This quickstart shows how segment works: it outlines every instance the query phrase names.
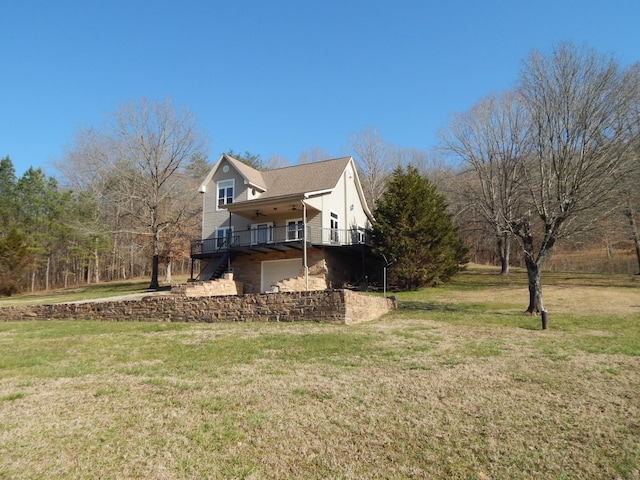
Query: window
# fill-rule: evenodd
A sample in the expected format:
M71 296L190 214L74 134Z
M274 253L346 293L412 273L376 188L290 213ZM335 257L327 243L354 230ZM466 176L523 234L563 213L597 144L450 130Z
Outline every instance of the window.
M330 241L333 243L339 243L339 234L338 225L339 227L338 218L338 214L332 211L330 214Z
M296 240L300 240L304 238L304 224L302 219L297 219L293 220L287 220L287 240L290 241Z
M233 232L233 227L229 228L230 227L221 228L216 230L216 248L219 249L227 247L227 239L232 236Z
M218 209L226 205L233 203L234 191L234 179L219 181L217 184L218 199L217 206Z
M269 243L273 243L273 222L267 222L269 223L255 224L251 225L251 244L256 245Z

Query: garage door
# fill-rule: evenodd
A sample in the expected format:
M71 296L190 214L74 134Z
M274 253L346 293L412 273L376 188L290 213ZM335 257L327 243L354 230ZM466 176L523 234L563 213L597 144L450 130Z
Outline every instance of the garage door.
M261 291L264 292L271 289L272 286L279 281L290 278L298 277L302 266L302 260L298 258L296 259L265 261L262 262L262 272Z

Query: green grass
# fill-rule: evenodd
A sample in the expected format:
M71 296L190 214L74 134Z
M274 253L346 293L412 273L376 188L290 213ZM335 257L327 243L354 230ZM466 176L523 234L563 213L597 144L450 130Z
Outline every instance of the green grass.
M63 289L48 291L42 291L31 293L26 293L9 297L0 298L0 307L20 305L31 305L57 303L94 299L138 293L148 292L149 280L135 280L137 281L115 282L110 282L67 289Z
M549 279L550 329L540 330L539 318L523 316L523 273L505 279L488 270L471 270L442 287L398 294L400 309L374 322L351 326L320 324L191 324L72 321L0 323L0 479L231 478L398 478L520 479L539 478L639 479L640 407L637 387L640 383L640 317L634 278L557 275ZM581 296L586 287L621 300L615 313L586 311Z

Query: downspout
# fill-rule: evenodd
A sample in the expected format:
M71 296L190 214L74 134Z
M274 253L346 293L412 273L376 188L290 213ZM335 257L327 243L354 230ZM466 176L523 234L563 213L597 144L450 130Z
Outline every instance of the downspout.
M227 273L231 273L231 259L230 250L232 234L232 214L229 210L229 227L227 231Z
M301 201L303 208L303 265L305 277L305 290L308 291L309 287L309 273L307 261L307 215L306 204L303 199Z

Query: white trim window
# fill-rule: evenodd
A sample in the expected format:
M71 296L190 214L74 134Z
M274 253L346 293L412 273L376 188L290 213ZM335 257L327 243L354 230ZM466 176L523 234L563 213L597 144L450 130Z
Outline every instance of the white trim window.
M264 244L273 243L273 229L274 225L273 222L266 222L258 224L251 224L251 245L257 245Z
M224 227L216 229L216 249L220 249L227 246L227 242L226 244L227 239L231 239L233 235L233 227Z
M304 236L304 223L303 219L299 218L300 219L293 219L287 220L287 241L303 240Z
M235 180L233 179L229 179L227 180L222 180L217 182L217 200L216 209L219 210L226 205L233 203L234 194Z
M331 243L339 243L340 240L339 235L339 217L337 212L331 211L330 214L330 239Z

